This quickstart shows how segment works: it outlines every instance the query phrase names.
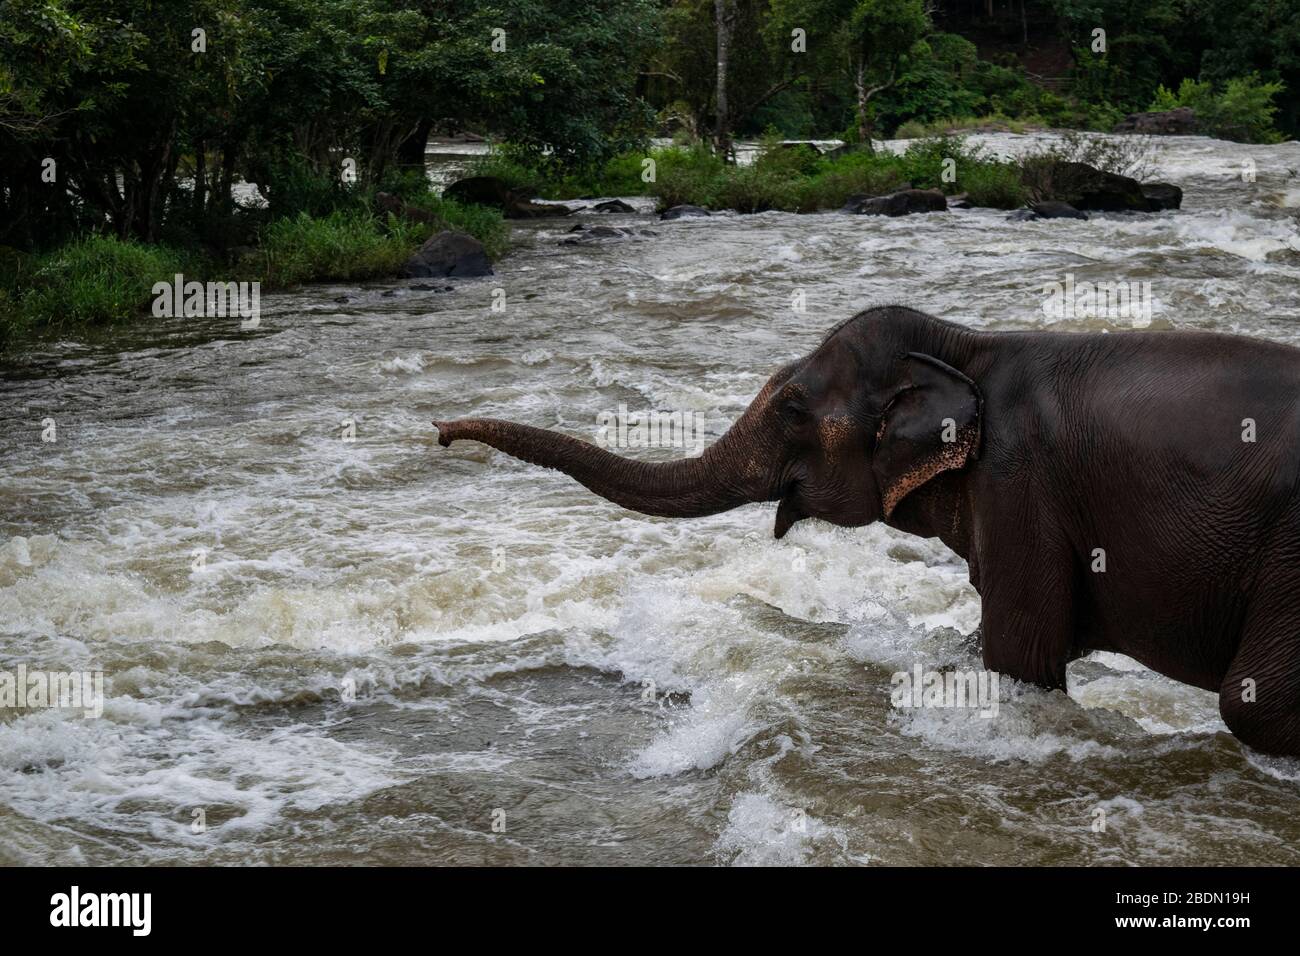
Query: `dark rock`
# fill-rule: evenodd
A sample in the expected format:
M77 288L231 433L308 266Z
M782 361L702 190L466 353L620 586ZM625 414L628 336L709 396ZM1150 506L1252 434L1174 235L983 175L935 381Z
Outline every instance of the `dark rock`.
M381 297L390 298L395 297L399 294L397 290L388 290L381 293Z
M345 296L338 296L333 299L334 302L340 304L346 304L350 302L349 297Z
M446 187L443 192L443 197L457 202L493 206L503 208L515 199L515 193L500 178L485 176L477 176L457 181Z
M1087 220L1089 216L1067 203L1059 201L1049 200L1033 204L1029 207L1015 210L1007 217L1008 221L1017 222L1033 221L1043 219L1076 219Z
M875 197L851 197L841 211L863 215L883 215L893 217L927 212L947 211L947 200L939 190L926 190L906 189L888 195Z
M1141 192L1147 200L1149 211L1156 211L1181 208L1182 196L1182 191L1179 187L1165 183L1145 183L1141 185Z
M457 202L490 206L501 210L507 218L536 218L550 216L567 216L576 210L560 204L538 203L508 187L503 181L495 177L479 176L457 181L444 190L443 197Z
M1121 133L1125 132L1152 135L1189 135L1197 132L1198 124L1194 110L1189 107L1180 107L1169 111L1146 112L1130 114L1114 126L1114 132Z
M1038 218L1051 219L1058 219L1062 218L1088 220L1088 215L1068 203L1054 200L1049 200L1034 204L1030 208Z
M688 204L684 204L669 208L659 215L661 220L674 220L683 218L700 217L706 217L712 215L709 211L697 206Z
M586 229L573 237L561 240L561 245L587 245L617 239L637 238L641 236L653 236L658 235L650 230L637 230L605 226L596 226Z
M946 196L947 205L949 209L968 209L973 208L973 204L970 202L966 193L961 194Z
M562 245L570 245L589 244L605 240L619 238L625 238L632 235L630 231L608 226L596 226L584 230L579 235L562 240Z
M449 285L443 286L424 284L415 284L409 287L411 291L442 292L449 292L454 290L454 287Z
M436 234L426 241L405 264L402 271L405 276L414 278L433 277L467 277L493 275L492 265L481 243L465 232L446 230Z
M598 203L591 207L591 211L603 213L635 213L636 209L627 203L617 199Z
M1077 210L1115 212L1148 211L1149 205L1139 183L1132 178L1100 170L1082 162L1054 162L1027 164L1021 176L1032 195L1045 200L1057 200L1067 202Z
M431 211L405 203L399 197L383 192L378 192L375 197L375 204L381 215L392 214L397 218L420 223L437 224L440 219Z

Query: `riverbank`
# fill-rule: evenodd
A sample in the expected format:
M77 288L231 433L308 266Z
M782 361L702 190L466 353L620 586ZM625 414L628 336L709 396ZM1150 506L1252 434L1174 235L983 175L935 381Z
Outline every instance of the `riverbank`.
M402 190L403 203L429 215L416 218L375 213L374 192L354 194L345 205L329 211L267 220L264 211L250 206L235 213L256 220L232 231L250 233L254 245L230 245L220 249L196 244L145 243L104 235L86 235L51 250L29 254L0 247L0 348L24 337L76 328L129 321L146 313L156 282L171 283L178 272L188 281L259 282L264 291L282 290L310 282L359 280L393 276L424 241L442 229L456 229L474 236L494 260L508 252L510 232L497 211L442 199L427 187Z
M441 198L424 177L408 176L388 183L410 213L397 216L376 212L379 189L333 192L294 215L270 219L265 209L251 206L237 210L228 234L249 237L255 245L148 244L98 235L82 237L56 249L30 256L8 249L0 257L0 347L24 336L133 320L147 309L155 285L182 273L187 281L260 282L263 292L312 283L390 278L428 237L446 228L466 232L482 243L488 257L496 261L510 250L510 228L499 209ZM1061 163L1083 163L1107 173L1140 175L1149 163L1150 142L1142 137L1102 137L1066 131L1047 144L1014 159L996 155L961 135L882 143L876 150L837 148L824 153L812 146L769 140L759 144L752 162L732 164L703 147L667 147L625 153L578 172L530 161L506 146L470 164L472 175L493 177L517 195L563 200L596 196L653 197L660 211L680 204L750 214L768 211L803 213L842 208L849 199L887 195L903 189L937 190L948 196L960 195L969 206L1008 210L1043 200L1066 200L1060 185L1043 172Z

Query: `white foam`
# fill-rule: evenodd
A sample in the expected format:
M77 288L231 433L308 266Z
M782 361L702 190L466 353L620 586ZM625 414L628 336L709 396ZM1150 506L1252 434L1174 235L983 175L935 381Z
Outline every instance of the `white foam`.
M715 845L714 852L735 866L792 866L807 864L820 844L829 844L842 850L843 838L839 831L799 809L784 806L765 793L745 792L735 795L728 813L726 825Z

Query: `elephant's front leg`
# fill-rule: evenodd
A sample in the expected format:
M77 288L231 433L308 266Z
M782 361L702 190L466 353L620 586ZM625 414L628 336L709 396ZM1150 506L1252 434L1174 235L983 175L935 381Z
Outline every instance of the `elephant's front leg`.
M1003 533L999 540L985 541L977 553L978 579L976 586L982 601L982 648L985 667L1012 678L1051 689L1066 687L1066 668L1074 653L1076 616L1074 602L1078 599L1074 555L1064 540L1054 535L1028 532L1025 525L1020 525L1013 534Z

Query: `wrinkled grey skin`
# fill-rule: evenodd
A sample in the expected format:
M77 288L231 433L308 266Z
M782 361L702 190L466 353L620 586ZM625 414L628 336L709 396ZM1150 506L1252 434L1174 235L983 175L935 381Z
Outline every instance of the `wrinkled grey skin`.
M532 463L561 470L607 499L648 515L702 516L757 501L779 501L774 532L780 539L796 521L812 517L850 528L880 520L905 532L939 539L969 562L971 580L981 596L983 655L986 667L1020 680L1064 690L1067 662L1095 649L1123 653L1176 680L1219 692L1222 718L1242 741L1267 753L1300 754L1300 350L1260 340L1198 332L1061 333L977 332L900 306L866 310L834 329L814 353L779 370L729 431L699 457L668 463L635 462L558 433L485 418L438 422L440 444L475 439ZM1242 438L1252 419L1257 440Z

